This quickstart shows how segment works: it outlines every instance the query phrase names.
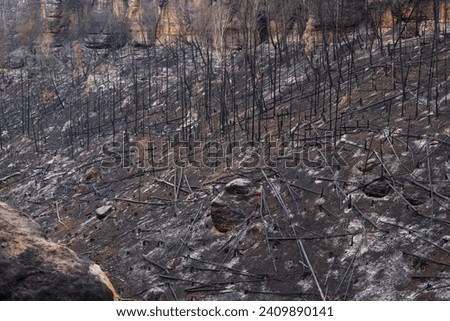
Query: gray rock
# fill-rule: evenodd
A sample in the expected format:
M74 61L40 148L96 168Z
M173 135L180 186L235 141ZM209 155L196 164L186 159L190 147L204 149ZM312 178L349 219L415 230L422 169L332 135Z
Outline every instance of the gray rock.
M390 193L391 189L391 188L388 183L384 180L377 180L364 188L363 191L367 196L377 198L382 198L386 196Z
M115 208L111 205L105 205L96 209L96 215L99 220L100 218L100 220L105 218L109 212L110 212Z
M238 225L245 221L253 212L259 208L260 196L260 192L249 180L243 179L237 179L226 184L224 191L219 194L211 203L211 215L213 224L218 231L225 233L233 229Z
M237 179L230 182L225 186L225 190L227 193L234 194L242 194L244 195L250 193L251 183L248 179Z

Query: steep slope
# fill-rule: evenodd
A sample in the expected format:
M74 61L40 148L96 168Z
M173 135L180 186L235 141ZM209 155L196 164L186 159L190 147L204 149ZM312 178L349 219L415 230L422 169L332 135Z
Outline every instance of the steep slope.
M23 68L3 71L0 104L1 124L0 199L30 213L53 239L92 259L108 272L123 299L195 300L232 299L265 300L374 300L449 300L449 205L450 192L448 79L448 30L435 31L425 24L422 37L405 36L403 29L383 30L362 24L333 32L311 24L312 46L307 48L302 35L286 40L284 47L270 40L254 47L220 51L197 42L176 41L165 46L91 50L74 41L71 45L55 49L47 56L29 56Z

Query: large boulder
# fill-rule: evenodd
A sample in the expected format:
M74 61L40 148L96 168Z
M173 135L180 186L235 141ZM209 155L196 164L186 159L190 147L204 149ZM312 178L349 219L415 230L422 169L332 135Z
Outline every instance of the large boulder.
M4 203L0 203L0 300L116 300L118 296L111 283L99 266L86 259L81 258L73 251L61 245L49 241L39 230L39 226L30 218L24 214L13 210Z
M252 184L250 180L244 179L237 179L228 183L225 188L211 203L211 216L214 227L219 231L224 233L230 231L243 222L259 209L261 196L260 191Z

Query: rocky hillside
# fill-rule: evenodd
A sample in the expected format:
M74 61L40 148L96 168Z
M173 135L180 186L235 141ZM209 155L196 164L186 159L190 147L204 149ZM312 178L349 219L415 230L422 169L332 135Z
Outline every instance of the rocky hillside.
M159 2L154 32L147 33L156 40L144 44L131 36L139 24L134 20L109 19L113 32L94 31L95 24L77 29L71 21L62 40L46 46L21 40L19 31L14 31L0 72L0 200L27 213L40 225L48 237L99 264L108 275L123 300L450 300L449 268L450 264L450 187L449 33L446 1L324 1L322 6L306 1L273 1L274 7L255 7L252 1L181 2L184 16L177 11L180 7L170 2ZM137 2L128 1L128 6L72 7L86 23L85 15L102 15L106 7L114 17L121 11L124 17L147 17Z

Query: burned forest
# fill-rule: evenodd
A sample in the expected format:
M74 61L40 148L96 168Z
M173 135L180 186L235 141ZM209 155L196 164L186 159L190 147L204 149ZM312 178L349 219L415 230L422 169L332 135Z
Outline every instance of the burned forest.
M450 300L450 282L450 0L296 0L274 1L138 0L16 1L0 0L0 203L0 226L11 231L0 231L0 299L43 299L38 292L35 297L17 295L22 274L12 283L6 269L31 263L25 239L30 225L40 230L43 238L70 254L67 263L88 260L108 276L108 287L114 287L114 297L127 300ZM16 234L11 213L28 218L27 229ZM53 253L32 247L40 262ZM17 241L6 235L19 234Z

